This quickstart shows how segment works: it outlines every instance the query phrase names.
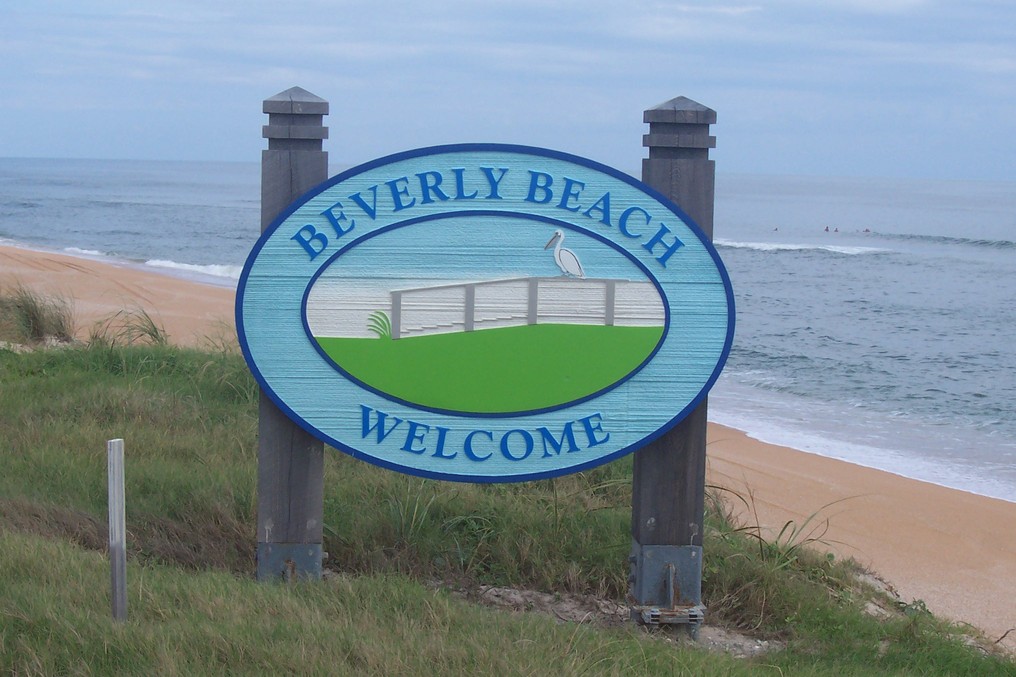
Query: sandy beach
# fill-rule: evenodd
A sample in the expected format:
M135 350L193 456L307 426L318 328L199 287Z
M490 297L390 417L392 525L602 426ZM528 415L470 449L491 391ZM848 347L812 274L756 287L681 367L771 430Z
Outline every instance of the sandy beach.
M748 496L759 523L774 536L789 520L804 528L803 536L821 536L823 549L854 558L892 585L905 603L922 599L933 613L980 628L994 640L1016 625L1016 538L1016 503L981 496L754 440L739 431L712 424L708 437L709 483ZM1016 649L1016 630L1001 643L1009 649ZM754 514L741 514L746 524L756 524Z
M114 265L89 259L4 246L0 246L0 290L9 290L19 283L44 295L72 301L77 338L87 339L92 328L119 312L143 310L167 333L170 341L178 345L197 346L220 337L228 337L235 342L233 312L234 292L232 288L198 283L166 275L154 274L131 265Z
M754 440L739 431L711 423L709 433L709 483L750 498L751 510L741 515L746 522L776 534L789 520L800 526L815 514L803 536L820 535L825 547L842 556L851 556L894 586L905 603L921 599L936 614L979 627L993 640L1016 626L1016 503L970 494ZM195 345L235 335L233 328L233 290L146 271L133 266L113 265L88 259L0 246L0 291L21 284L39 292L72 300L78 335L86 339L93 325L124 309L143 309L164 328L173 343ZM1016 630L1001 643L1009 649L1016 649Z

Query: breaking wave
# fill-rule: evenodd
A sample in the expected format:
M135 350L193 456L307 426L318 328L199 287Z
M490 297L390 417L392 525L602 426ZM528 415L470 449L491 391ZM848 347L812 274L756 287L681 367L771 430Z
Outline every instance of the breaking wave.
M747 249L766 252L780 252L789 251L793 252L806 251L822 251L844 255L859 255L885 253L891 250L882 248L855 246L807 244L752 242L746 242L718 239L713 242L718 248Z

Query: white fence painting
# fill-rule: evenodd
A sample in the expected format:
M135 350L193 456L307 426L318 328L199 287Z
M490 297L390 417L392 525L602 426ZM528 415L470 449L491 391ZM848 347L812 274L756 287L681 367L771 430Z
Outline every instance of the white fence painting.
M391 292L392 339L414 336L536 324L580 324L630 326L658 326L664 324L665 314L662 300L655 286L647 281L553 277L528 277L395 290Z
M387 312L393 324L393 338L498 328L540 323L593 324L625 326L661 326L664 321L663 303L655 286L647 281L639 281L553 277L523 277L469 283L449 282L392 291L379 284L344 285L315 284L308 297L306 310L308 324L314 336L327 337L376 338L367 328L370 314L380 310Z
M382 287L375 284L350 285L319 282L312 287L307 300L306 309L307 320L312 336L324 337L377 338L368 328L371 314L380 310L388 311L390 304L390 286Z

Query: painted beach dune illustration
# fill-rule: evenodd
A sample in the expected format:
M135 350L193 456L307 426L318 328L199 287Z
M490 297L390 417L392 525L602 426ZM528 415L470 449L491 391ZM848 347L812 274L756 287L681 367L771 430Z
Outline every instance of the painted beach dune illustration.
M665 303L655 282L622 253L591 238L570 238L578 244L564 253L567 268L562 265L561 230L556 230L546 248L540 240L542 229L528 239L537 244L523 256L535 274L484 278L472 275L441 280L418 278L351 279L356 266L337 258L334 275L322 274L307 292L305 312L306 325L320 352L341 372L386 397L442 412L476 415L505 415L541 411L565 406L613 388L644 366L663 339L666 323ZM592 269L624 274L606 277L584 276L580 255ZM490 268L503 272L508 254L490 260ZM553 259L542 251L557 243ZM384 242L372 242L379 252ZM512 259L512 270L522 267Z

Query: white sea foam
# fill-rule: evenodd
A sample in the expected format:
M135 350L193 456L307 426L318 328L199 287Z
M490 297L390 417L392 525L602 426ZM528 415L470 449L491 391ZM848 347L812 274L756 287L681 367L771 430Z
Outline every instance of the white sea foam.
M858 246L826 245L820 244L794 243L751 242L734 241L717 238L714 242L715 246L742 249L750 249L767 252L780 251L826 251L839 254L850 255L857 255L883 253L891 250L881 248Z
M106 257L105 253L100 251L88 249L83 249L76 247L69 247L62 249L65 253L76 256L101 257Z
M145 261L146 266L169 269L194 274L213 277L227 278L234 281L238 280L242 271L242 266L215 264L202 265L182 263L169 260L155 259Z
M31 242L6 238L0 238L0 246L7 246L34 252L42 253L61 254L79 258L103 259L114 260L114 257L106 253L100 251L75 247L71 247L59 248L38 244Z

